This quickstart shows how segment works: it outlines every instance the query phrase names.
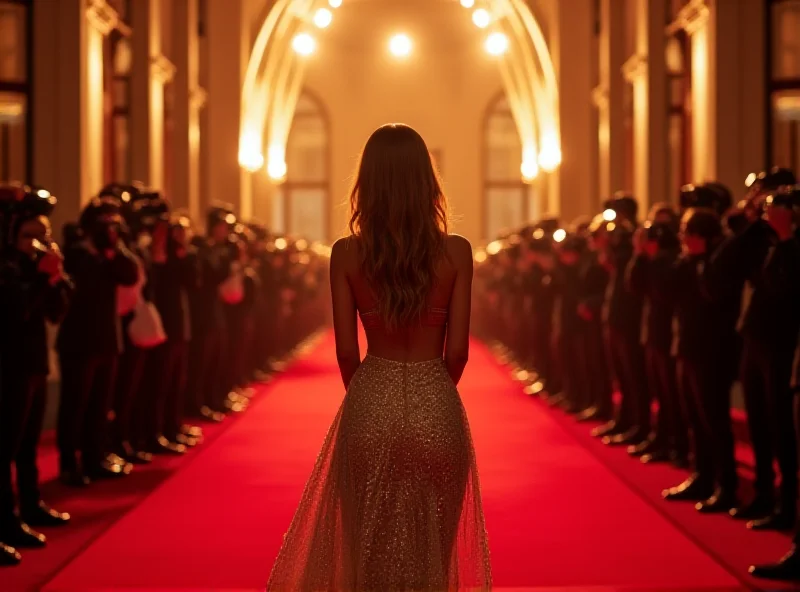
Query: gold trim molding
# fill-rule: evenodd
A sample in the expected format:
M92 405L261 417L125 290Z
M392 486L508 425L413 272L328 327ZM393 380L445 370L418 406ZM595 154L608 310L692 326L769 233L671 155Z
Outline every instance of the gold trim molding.
M647 57L639 54L634 54L622 65L622 73L625 80L630 83L633 83L647 74Z
M152 77L163 84L169 83L174 77L176 70L175 66L167 57L162 54L159 54L151 58L151 73Z
M108 4L105 0L87 0L85 14L89 24L100 32L105 36L117 27L120 22L119 16L115 9Z
M202 109L205 105L207 100L207 93L205 89L199 86L194 88L190 90L190 104L193 109L198 110Z
M667 28L667 34L670 35L675 33L680 30L685 30L690 36L706 26L710 17L710 10L707 4L707 0L692 0L679 11L675 19Z

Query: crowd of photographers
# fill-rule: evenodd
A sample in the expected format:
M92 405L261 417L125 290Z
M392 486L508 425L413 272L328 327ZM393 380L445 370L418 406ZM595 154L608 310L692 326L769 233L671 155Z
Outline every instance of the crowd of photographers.
M496 343L501 354L515 362L528 394L538 395L581 419L602 421L592 434L610 446L626 446L629 454L645 463L668 462L690 470L686 480L662 492L666 501L694 503L701 513L726 513L753 529L795 530L795 544L800 541L797 525L798 449L794 402L797 385L793 372L800 330L800 187L792 170L775 169L748 177L745 198L735 206L731 190L717 183L683 187L679 210L667 204L657 204L641 222L635 198L617 194L593 220L578 221L567 231L555 220L546 220L498 239L476 255L476 331L486 341ZM755 462L755 496L740 500L731 414L731 388L737 379L741 383ZM800 579L800 551L796 547L775 564L750 567L754 576L778 579ZM779 485L773 467L775 460L780 471Z
M0 187L0 565L15 565L22 559L17 549L45 547L47 538L35 529L67 525L70 516L53 508L42 499L36 458L47 405L50 343L48 325L57 326L56 347L60 380L56 433L61 483L71 487L89 487L96 480L128 478L136 465L151 463L155 454L180 455L203 440L202 422L222 422L228 414L244 411L254 392L249 384L268 380L300 343L326 322L327 249L299 240L271 236L261 224L241 224L228 206L213 207L207 214L206 235L194 235L192 220L171 208L160 194L137 185L110 185L86 205L77 222L65 225L61 246L53 240L49 218L57 199L44 189L21 186Z

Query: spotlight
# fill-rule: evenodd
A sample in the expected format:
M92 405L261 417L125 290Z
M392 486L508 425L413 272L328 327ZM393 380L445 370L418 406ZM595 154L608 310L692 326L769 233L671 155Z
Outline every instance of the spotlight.
M239 163L242 167L251 172L256 171L263 167L265 159L261 151L261 140L259 134L249 131L243 135L241 141L239 155L238 154Z
M491 21L491 16L487 10L481 8L474 11L472 15L472 19L474 24L478 27L482 29L488 27Z
M559 243L563 242L566 237L566 231L563 229L558 229L553 233L553 238L555 242Z
M397 57L405 57L409 55L412 49L412 43L409 37L404 34L398 34L390 38L389 49L392 54Z
M326 8L320 8L315 12L314 19L314 23L318 28L323 29L327 27L331 24L333 16L331 11Z
M610 209L606 209L603 213L603 219L610 222L615 220L617 216L616 212L614 210Z
M285 178L287 171L287 167L285 159L284 151L281 146L276 145L270 147L268 154L267 171L268 176L274 181L281 181Z
M503 55L508 49L509 45L509 41L506 35L500 32L495 32L488 36L485 43L485 49L490 55L497 56Z
M538 176L539 168L535 160L530 158L525 158L522 163L520 167L520 171L524 181L528 182L532 181Z
M490 255L495 255L502 250L502 243L499 241L492 241L486 248L486 252Z
M462 7L467 8L471 8L474 6L475 0L460 0L460 3Z
M342 0L329 0L329 5L333 8L337 8L341 6L342 4Z
M292 43L292 46L295 52L301 55L306 56L310 55L316 50L316 43L313 37L306 33L302 33L295 36Z

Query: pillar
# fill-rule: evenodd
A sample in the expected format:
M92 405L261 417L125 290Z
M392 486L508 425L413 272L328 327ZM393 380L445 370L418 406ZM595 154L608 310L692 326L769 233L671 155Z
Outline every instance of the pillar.
M644 211L657 202L667 201L668 178L667 139L667 81L665 57L666 41L664 18L666 11L665 0L635 0L636 52L623 66L623 73L627 81L633 85L634 117L634 194Z
M164 86L174 74L175 68L161 52L161 11L160 0L137 0L131 3L133 66L131 74L131 103L130 107L131 129L131 168L132 180L140 181L153 188L163 189L164 181Z
M596 203L596 188L597 144L590 132L593 119L591 97L594 81L594 71L597 61L593 48L594 30L594 0L570 0L568 8L564 2L559 5L561 31L557 39L560 45L558 71L560 122L562 162L558 172L558 193L560 200L558 215L565 224L593 209Z
M599 194L604 199L623 187L625 182L624 91L625 81L622 74L622 67L625 61L625 3L618 0L600 0L599 79L599 83L594 92L594 99L598 114L598 162Z
M207 78L206 87L208 102L205 111L206 134L203 141L209 148L203 151L203 183L208 185L208 198L210 202L220 201L232 204L242 218L249 218L252 213L252 203L250 175L238 165L238 149L241 113L241 90L246 64L249 30L244 26L244 0L227 0L223 2L212 1L207 3Z
M57 235L65 222L76 219L81 208L103 186L103 99L103 39L116 25L119 15L102 0L62 0L42 10L34 10L34 65L33 84L37 91L33 93L34 182L46 187L58 197L59 204L52 218Z
M199 84L198 0L172 0L173 16L172 22L173 26L172 35L175 76L173 81L174 95L173 190L171 198L175 207L186 209L192 219L197 220L200 214L200 113L205 101L205 92Z

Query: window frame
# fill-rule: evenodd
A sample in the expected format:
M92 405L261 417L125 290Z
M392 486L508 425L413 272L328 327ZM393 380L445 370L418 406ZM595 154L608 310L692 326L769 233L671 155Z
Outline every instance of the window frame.
M786 78L775 78L773 71L774 64L773 39L773 9L780 4L787 3L794 0L767 0L764 4L765 15L764 22L765 31L764 40L764 47L765 65L764 70L766 94L765 107L765 149L766 169L775 165L774 135L775 116L774 107L774 99L779 92L794 91L800 93L800 77ZM800 161L800 142L793 142L791 160L795 162ZM791 125L800 136L800 121L794 121Z

